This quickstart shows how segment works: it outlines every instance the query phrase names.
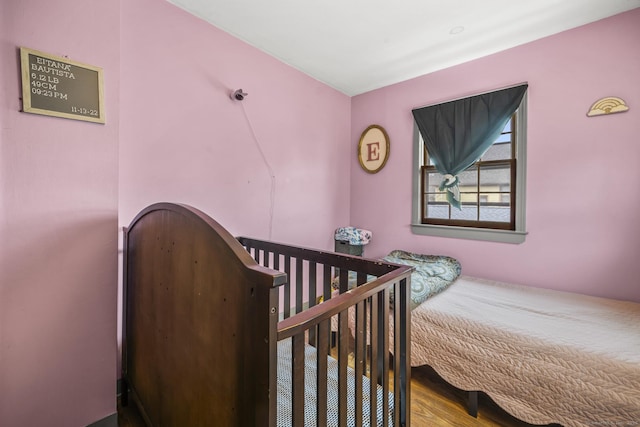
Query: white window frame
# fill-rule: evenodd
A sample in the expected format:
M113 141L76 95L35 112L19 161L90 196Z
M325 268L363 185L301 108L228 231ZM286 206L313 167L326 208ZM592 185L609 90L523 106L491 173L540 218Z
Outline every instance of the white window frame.
M516 167L515 230L501 230L484 228L426 224L421 224L421 196L422 190L421 169L424 159L424 143L414 120L413 153L412 206L412 218L411 229L414 234L433 236L498 242L518 244L524 242L527 234L525 217L526 211L526 182L527 106L527 94L526 92L516 113Z

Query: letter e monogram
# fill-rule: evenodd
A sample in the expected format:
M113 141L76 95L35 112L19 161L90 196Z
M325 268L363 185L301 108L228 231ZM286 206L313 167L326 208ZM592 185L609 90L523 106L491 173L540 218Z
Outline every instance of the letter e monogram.
M374 142L372 143L368 143L367 146L367 154L368 156L367 161L375 161L379 160L379 147L380 143L378 142Z

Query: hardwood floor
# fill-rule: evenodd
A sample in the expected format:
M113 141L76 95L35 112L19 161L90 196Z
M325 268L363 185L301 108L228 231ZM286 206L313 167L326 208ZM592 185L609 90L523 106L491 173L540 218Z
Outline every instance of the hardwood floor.
M512 417L500 408L484 394L480 394L479 403L478 418L473 418L467 414L466 405L467 394L451 386L443 380L430 368L426 366L412 369L411 394L412 399L411 406L411 426L416 427L477 427L481 426L494 427L530 427L531 425L518 420ZM118 419L119 427L144 427L145 424L132 403L124 408L118 405Z
M411 421L413 427L476 427L480 426L503 427L528 427L533 426L511 416L494 403L487 395L479 392L478 403L478 418L471 417L467 413L467 393L452 386L438 376L433 369L427 366L412 369L411 407L412 415ZM555 424L548 427L561 427Z

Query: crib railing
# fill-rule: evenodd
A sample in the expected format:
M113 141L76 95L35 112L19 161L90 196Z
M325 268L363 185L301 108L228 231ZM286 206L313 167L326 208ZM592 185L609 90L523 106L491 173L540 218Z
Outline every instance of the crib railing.
M286 273L288 280L279 289L277 307L280 317L275 335L278 341L291 338L292 378L292 426L305 426L305 346L315 346L318 355L332 355L338 362L338 418L340 426L347 426L347 399L352 398L355 405L355 425L377 425L410 426L410 321L409 300L411 267L331 252L327 252L241 237L239 241L260 265ZM316 426L327 425L327 357L317 357L317 375ZM352 371L355 392L348 396L348 370ZM392 292L395 305L392 309L389 302Z

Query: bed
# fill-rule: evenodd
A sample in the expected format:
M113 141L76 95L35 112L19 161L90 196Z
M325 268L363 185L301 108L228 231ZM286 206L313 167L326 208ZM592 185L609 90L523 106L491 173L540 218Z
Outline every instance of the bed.
M640 304L497 282L460 275L447 289L434 295L412 311L412 348L411 365L416 366L429 365L445 380L456 387L470 392L471 414L477 412L477 391L485 392L500 406L517 418L532 424L558 423L568 427L619 426L640 426Z
M277 427L325 425L336 426L410 426L410 327L409 294L411 267L242 237L235 238L203 212L186 205L159 202L141 211L124 231L123 396L125 406L132 399L148 426L262 426ZM356 311L355 334L349 332L348 311ZM396 298L395 309L390 313L389 298L392 290ZM333 294L331 284L337 274L339 293ZM357 277L357 287L349 289L349 277ZM331 332L332 319L338 319L338 330Z

